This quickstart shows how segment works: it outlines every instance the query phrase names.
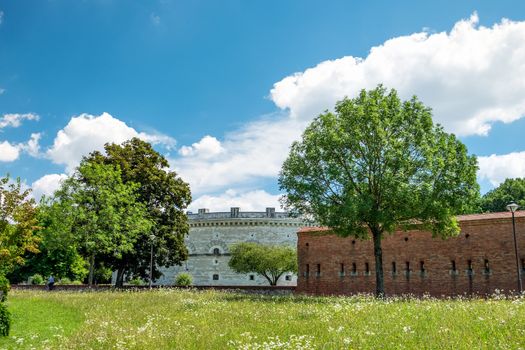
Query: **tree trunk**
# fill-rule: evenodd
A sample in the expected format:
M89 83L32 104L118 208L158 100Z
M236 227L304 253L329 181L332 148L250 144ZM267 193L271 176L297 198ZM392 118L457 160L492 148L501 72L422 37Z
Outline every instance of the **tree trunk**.
M93 284L94 272L95 259L95 255L93 253L90 258L89 267L88 286L90 286L90 288Z
M378 229L372 229L373 240L374 244L375 269L376 273L376 298L385 298L384 285L383 262L382 259L382 246L381 248L382 232Z
M115 287L118 288L122 288L123 286L123 279L125 270L124 267L119 267L117 270L117 274L115 283Z

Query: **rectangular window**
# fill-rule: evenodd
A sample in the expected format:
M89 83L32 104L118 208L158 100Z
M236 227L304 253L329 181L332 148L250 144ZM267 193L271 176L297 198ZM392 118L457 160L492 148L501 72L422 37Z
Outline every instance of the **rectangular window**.
M218 274L214 274L213 276L213 280L219 280L219 275Z
M490 268L489 261L490 260L486 259L484 261L484 273L485 275L489 275L490 273Z
M340 277L344 277L345 275L345 268L344 263L341 263L340 265L340 269L339 273Z
M420 273L421 275L425 275L426 269L425 271L425 266L424 261L420 261Z
M317 264L317 266L316 277L320 277L321 273L321 264Z
M521 264L522 272L525 273L525 259L521 259Z
M405 274L408 278L410 274L410 262L406 261L408 262L405 262Z
M368 276L369 274L370 276L370 271L369 264L367 261L365 264L365 272L364 274Z
M253 275L249 275L249 279L252 280L256 279L255 278L255 276Z
M291 281L292 280L292 276L290 275L286 275L285 278L286 281Z
M309 277L310 267L309 269L309 264L306 264L304 275L307 279Z
M394 262L392 262L392 274L394 275L398 274L397 273L396 263Z
M357 266L355 262L353 263L352 264L352 275L357 275Z
M472 260L468 260L467 263L467 274L470 276L474 275L473 274L473 269Z

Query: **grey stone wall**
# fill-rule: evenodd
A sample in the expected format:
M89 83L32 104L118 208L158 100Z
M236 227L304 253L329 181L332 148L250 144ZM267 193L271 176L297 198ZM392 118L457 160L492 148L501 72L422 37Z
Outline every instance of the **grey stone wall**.
M286 245L296 248L297 239L297 230L306 224L301 220L289 217L287 213L277 212L272 208L267 208L266 212L242 212L237 208L232 208L231 212L219 212L211 213L204 209L199 210L198 214L188 214L190 225L190 231L186 241L189 252L189 260L181 266L176 266L161 270L164 276L158 280L156 284L172 285L177 275L182 272L190 274L193 278L194 285L260 286L269 284L265 278L254 274L237 274L228 267L230 257L229 247L235 243L244 242L253 242L265 244ZM277 285L288 286L295 286L297 282L297 276L293 274L285 274L280 279Z

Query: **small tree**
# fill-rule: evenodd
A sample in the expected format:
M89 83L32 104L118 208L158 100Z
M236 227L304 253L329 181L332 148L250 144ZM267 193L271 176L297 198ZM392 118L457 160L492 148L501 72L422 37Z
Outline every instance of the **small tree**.
M37 211L34 200L29 197L31 190L29 189L23 190L21 182L18 178L15 182L11 182L8 176L0 179L0 274L6 274L11 271L17 265L23 265L25 261L25 254L29 252L37 253L39 240L34 234L37 227Z
M255 273L265 277L271 286L275 286L282 275L287 272L297 273L297 256L296 252L293 248L284 246L273 246L254 243L240 243L234 245L230 248L231 256L229 263L229 267L237 273Z
M385 234L394 232L398 228L410 229L416 223L436 236L446 237L459 234L459 227L455 215L470 211L479 198L479 187L476 181L477 159L473 156L468 156L466 147L452 134L448 134L438 125L433 125L431 110L414 97L410 100L401 102L395 90L388 92L380 86L370 91L363 90L355 99L344 99L336 104L335 113L327 112L317 117L303 133L302 140L294 143L287 159L283 165L279 180L280 188L287 192L284 202L285 206L293 212L312 216L318 222L333 229L338 235L365 238L372 236L375 260L376 282L376 296L384 296L384 287L381 240Z
M525 207L525 178L517 178L515 179L507 179L496 188L486 193L481 200L481 209L485 212L498 212L507 211L506 206L511 202L515 202L521 207Z
M178 275L177 276L175 280L175 285L178 286L182 286L186 287L187 286L191 286L193 282L192 280L192 276L190 274L186 273L182 273Z

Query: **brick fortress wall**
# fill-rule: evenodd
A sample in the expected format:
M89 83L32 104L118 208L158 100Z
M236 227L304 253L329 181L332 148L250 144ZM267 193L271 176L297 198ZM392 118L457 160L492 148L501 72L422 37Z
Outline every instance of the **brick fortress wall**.
M506 292L517 290L517 275L512 230L511 213L492 213L494 214L468 215L458 217L461 229L459 236L445 240L438 238L432 238L429 232L419 231L397 232L384 238L382 242L385 291L387 295L413 294L417 295L428 294L435 296L469 294L491 294L498 290ZM372 241L336 236L321 228L303 228L298 233L298 252L299 274L297 288L297 293L318 294L340 294L371 293L375 292L375 268ZM516 233L520 255L519 260L523 280L525 264L525 212L516 212Z

